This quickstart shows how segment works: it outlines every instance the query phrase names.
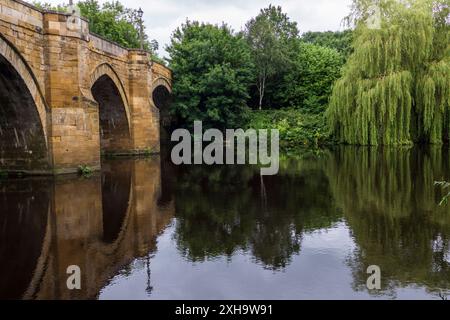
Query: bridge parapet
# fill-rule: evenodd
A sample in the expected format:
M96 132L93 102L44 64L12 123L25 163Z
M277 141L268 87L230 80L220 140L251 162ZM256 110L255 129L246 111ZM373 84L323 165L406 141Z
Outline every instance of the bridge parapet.
M14 1L11 0L7 1L2 1L0 4L0 16L1 20L6 21L13 24L20 25L31 28L38 28L43 29L43 12L37 8L25 2L19 1Z
M123 47L115 43L101 37L97 35L90 33L90 34L89 38L92 43L94 48L98 50L102 51L113 56L120 57L125 57L129 54L129 49Z
M152 67L152 71L155 76L164 77L164 78L169 80L172 79L172 71L168 68L162 64L157 62L153 62Z

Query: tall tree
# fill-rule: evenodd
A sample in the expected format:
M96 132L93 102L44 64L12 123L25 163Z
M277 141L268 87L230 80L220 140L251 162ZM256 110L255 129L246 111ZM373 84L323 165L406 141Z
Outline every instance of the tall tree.
M280 73L287 69L292 59L293 48L299 35L297 23L290 21L289 17L283 12L281 7L277 7L270 5L267 9L262 9L259 15L249 21L246 25L245 35L248 43L251 49L252 57L255 65L256 75L256 85L258 92L259 100L258 104L260 110L262 109L264 97L266 92L268 81L278 73Z
M173 33L170 46L166 49L170 55L170 66L173 70L174 84L173 88L174 98L171 108L172 114L184 125L188 127L192 126L195 120L204 121L206 126L224 129L239 126L247 109L248 94L251 81L253 67L249 49L242 35L235 35L227 25L220 26L188 21Z
M355 0L351 20L356 24L354 52L349 59L342 78L335 84L327 113L332 130L342 143L365 145L387 145L410 144L414 142L441 143L450 138L450 55L449 0Z

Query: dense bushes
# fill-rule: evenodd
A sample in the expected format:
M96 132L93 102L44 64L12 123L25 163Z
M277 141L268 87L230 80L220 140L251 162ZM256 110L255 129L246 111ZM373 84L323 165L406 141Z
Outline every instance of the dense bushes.
M283 106L299 108L304 112L317 114L325 111L332 88L333 83L340 77L340 72L344 62L343 56L334 49L306 43L302 43L297 53L291 69L285 76L278 94Z
M323 33L308 34L305 39L299 36L298 24L290 20L280 7L269 6L248 22L244 31L235 33L226 25L221 26L188 21L173 33L171 43L167 49L174 78L174 102L171 107L171 113L176 127L191 127L195 120L202 120L205 127L212 127L220 129L244 127L258 129L279 129L283 147L290 148L299 145L318 146L326 141L326 128L323 114L327 106L333 83L340 77L346 54L350 44L351 32L339 33ZM251 108L268 110L263 112L252 112Z
M301 147L315 147L326 144L330 142L325 121L323 114L315 114L303 113L297 109L281 109L283 110L252 111L249 117L250 119L246 128L259 129L278 129L280 132L280 147L285 150Z

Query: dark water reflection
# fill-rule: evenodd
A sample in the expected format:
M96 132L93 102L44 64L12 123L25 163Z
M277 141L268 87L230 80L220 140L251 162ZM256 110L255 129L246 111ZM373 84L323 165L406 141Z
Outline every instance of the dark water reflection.
M256 167L174 167L165 159L105 161L103 174L86 179L77 178L0 180L0 298L51 299L87 298L116 299L241 299L428 298L439 299L439 291L450 294L450 206L441 207L437 205L444 194L433 182L439 180L450 180L449 148L407 149L376 149L347 147L313 153L305 153L282 157L280 175L261 178ZM379 265L382 271L382 291L370 291L366 288L367 268L371 265ZM68 291L66 268L71 265L80 265L82 272L82 291Z
M159 158L147 160L120 160L105 162L103 173L89 178L69 177L60 177L56 180L4 180L0 182L1 209L0 214L0 298L15 299L64 299L97 298L101 289L122 269L127 267L134 259L146 256L156 251L156 237L170 222L173 216L173 210L169 206L163 207L156 205L160 194L161 175ZM82 271L82 289L73 291L67 289L67 268L72 265L78 265Z

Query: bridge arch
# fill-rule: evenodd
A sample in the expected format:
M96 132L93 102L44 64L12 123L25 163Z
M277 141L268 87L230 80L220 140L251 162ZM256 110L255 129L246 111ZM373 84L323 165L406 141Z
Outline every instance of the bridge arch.
M166 107L169 102L170 104L170 97L172 93L172 88L170 83L166 78L160 77L153 81L152 86L152 98L154 105L155 106L160 110L161 110Z
M118 75L109 64L103 63L97 67L91 76L90 83L90 88L93 98L99 105L100 131L101 147L103 152L116 154L127 153L132 149L131 128L131 116L129 102L123 85Z
M163 145L169 141L169 136L168 129L171 125L171 121L169 111L169 107L171 102L172 88L170 82L165 77L160 77L153 81L152 88L152 97L153 105L159 110L160 122L160 138Z
M169 80L163 77L158 77L158 78L154 80L152 85L153 91L158 87L161 86L165 87L169 93L172 93L172 88L171 84Z
M1 166L7 170L14 171L47 172L50 166L50 161L47 130L49 123L49 109L37 80L31 68L19 52L4 36L0 34L0 150Z

